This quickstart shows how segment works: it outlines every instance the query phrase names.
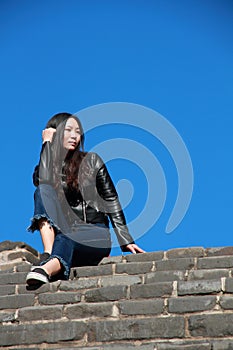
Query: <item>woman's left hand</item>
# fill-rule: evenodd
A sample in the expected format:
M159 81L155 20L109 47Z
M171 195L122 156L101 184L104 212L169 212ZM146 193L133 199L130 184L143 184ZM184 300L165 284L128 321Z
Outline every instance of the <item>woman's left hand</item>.
M126 249L129 251L134 254L140 253L144 253L146 252L135 244L128 244L127 246L126 244Z

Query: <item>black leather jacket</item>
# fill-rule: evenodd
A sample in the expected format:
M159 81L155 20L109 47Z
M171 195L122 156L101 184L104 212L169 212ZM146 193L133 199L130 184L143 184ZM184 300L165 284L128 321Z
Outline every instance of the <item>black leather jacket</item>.
M66 199L72 209L72 212L76 214L78 220L93 224L98 223L103 223L109 227L109 218L117 237L120 246L123 251L126 250L125 246L130 243L134 243L133 239L128 230L124 214L121 207L115 187L105 165L100 157L95 153L90 153L86 154L80 165L78 180L79 186L79 191L71 191L67 189L66 183L64 180L62 183ZM53 185L53 167L51 143L49 142L45 142L42 147L39 165L36 166L33 175L33 182L35 186L44 183Z

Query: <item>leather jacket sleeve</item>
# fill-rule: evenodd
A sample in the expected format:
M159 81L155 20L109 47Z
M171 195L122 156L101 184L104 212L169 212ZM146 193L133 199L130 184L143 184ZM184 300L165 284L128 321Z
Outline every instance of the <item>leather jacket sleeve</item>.
M96 184L97 190L100 196L106 201L107 205L110 209L110 212L107 212L112 225L115 232L120 246L123 251L127 251L126 246L127 245L135 242L134 241L128 230L124 214L120 204L117 192L111 178L105 165L103 164L100 168L97 174L96 179Z
M33 183L36 187L40 184L52 184L53 179L52 166L52 157L51 144L48 140L47 142L43 143L42 148L40 153L40 157L39 164L35 167L33 175Z

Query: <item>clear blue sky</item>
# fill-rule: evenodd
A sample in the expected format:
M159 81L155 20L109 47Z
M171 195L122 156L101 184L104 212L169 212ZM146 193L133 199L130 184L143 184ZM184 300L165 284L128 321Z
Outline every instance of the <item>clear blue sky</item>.
M186 145L192 161L194 174L194 190L189 209L180 225L170 234L165 234L165 228L176 198L177 188L176 170L165 149L145 132L133 131L122 126L119 135L133 139L142 144L156 155L166 175L168 191L164 210L154 226L136 242L148 251L165 250L178 247L199 246L209 247L233 245L233 212L233 164L232 160L233 142L233 0L124 0L112 1L68 0L30 1L4 0L0 3L1 135L1 217L0 240L24 241L41 251L42 247L38 233L32 234L25 231L34 208L32 198L34 189L31 179L33 169L38 160L41 142L41 132L47 120L54 114L61 111L75 112L94 105L111 102L125 102L138 104L159 112L176 128ZM127 219L137 216L145 202L144 178L134 164L128 163L127 180L133 182L134 192L131 204L124 209ZM87 150L109 137L108 131L87 134ZM121 178L118 161L109 163L109 169L115 182ZM112 254L120 254L119 249L114 248ZM156 197L153 204L156 208ZM137 179L132 178L137 173Z

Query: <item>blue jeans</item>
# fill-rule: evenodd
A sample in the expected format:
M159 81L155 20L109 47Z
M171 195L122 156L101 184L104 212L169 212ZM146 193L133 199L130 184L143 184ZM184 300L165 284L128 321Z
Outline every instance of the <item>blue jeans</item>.
M31 224L28 228L28 230L33 232L38 229L38 220L45 217L54 229L56 234L51 255L49 259L43 262L42 265L53 258L58 258L62 266L62 278L69 279L70 267L90 265L97 265L102 259L110 254L111 248L111 241L109 228L102 224L93 224L81 222L78 221L71 226L68 224L60 203L56 192L51 185L43 184L38 186L34 194L34 215Z

